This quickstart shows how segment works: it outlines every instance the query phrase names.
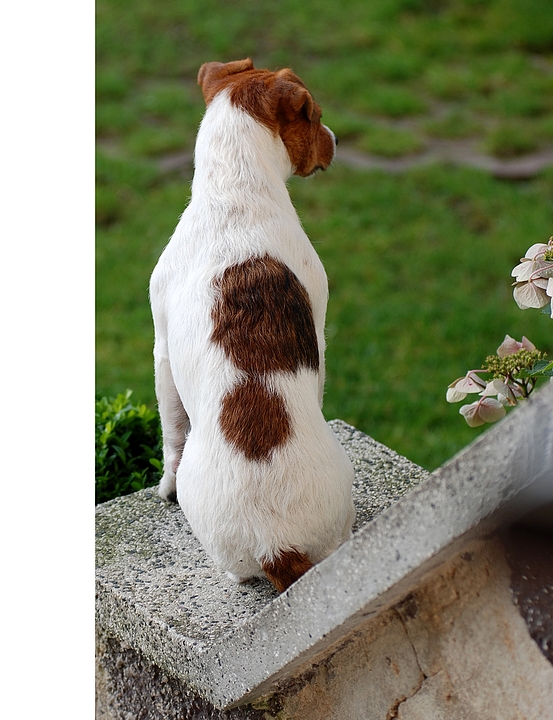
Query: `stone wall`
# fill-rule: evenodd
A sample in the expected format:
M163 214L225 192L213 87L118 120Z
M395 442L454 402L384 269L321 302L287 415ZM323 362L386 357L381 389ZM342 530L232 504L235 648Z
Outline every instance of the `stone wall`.
M553 522L553 389L550 385L440 469L430 474L341 421L330 423L353 461L356 473L354 494L359 516L354 537L280 596L262 579L236 586L213 566L192 534L180 509L160 500L153 490L142 491L97 507L97 719L104 720L243 718L270 720L483 720L545 720L553 705Z
M496 538L470 543L450 561L433 573L399 603L366 622L308 668L279 687L273 697L256 702L253 706L272 708L264 717L295 720L382 720L396 717L401 720L461 720L547 718L553 706L553 668L530 637L525 623L513 602L510 584L511 573L502 542Z

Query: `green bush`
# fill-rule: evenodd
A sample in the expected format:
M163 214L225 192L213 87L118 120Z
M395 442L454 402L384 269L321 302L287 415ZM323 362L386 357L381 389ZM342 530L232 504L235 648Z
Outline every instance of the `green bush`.
M158 413L149 409L144 405L134 405L131 400L132 391L128 390L112 398L102 397L96 401L96 504L157 484L160 478L162 467L161 457L162 453L161 429Z

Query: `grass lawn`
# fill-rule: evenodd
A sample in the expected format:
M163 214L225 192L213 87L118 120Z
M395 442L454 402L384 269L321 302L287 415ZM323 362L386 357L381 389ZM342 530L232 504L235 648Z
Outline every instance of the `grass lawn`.
M110 396L131 387L135 400L154 406L152 355L153 336L147 293L149 276L188 199L191 171L164 171L162 161L173 153L190 152L204 105L195 79L199 65L208 59L225 61L251 56L258 67L291 66L302 76L322 106L325 120L348 146L385 157L399 157L419 152L435 138L470 138L479 149L504 159L551 146L553 139L553 4L545 0L352 0L346 6L320 0L284 0L280 3L195 1L99 0L97 4L97 218L97 394ZM541 349L553 354L552 320L538 311L520 311L512 299L510 271L527 248L553 234L553 170L547 170L533 180L516 183L494 179L475 169L435 165L397 174L353 170L338 162L326 172L308 180L292 179L289 185L295 206L328 272L330 287L325 415L344 419L430 470L438 466L477 435L444 399L447 385L493 353L507 332L518 339L525 334Z

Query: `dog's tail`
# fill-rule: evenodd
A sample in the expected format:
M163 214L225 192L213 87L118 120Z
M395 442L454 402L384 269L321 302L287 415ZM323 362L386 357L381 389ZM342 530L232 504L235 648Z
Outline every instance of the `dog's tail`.
M294 549L281 552L271 560L265 559L261 561L261 566L267 577L270 581L280 593L284 592L286 589L313 566L313 564L307 555Z

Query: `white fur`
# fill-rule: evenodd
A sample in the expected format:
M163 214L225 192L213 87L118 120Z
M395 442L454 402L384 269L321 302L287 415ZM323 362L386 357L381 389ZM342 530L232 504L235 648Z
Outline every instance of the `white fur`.
M164 474L158 491L166 499L176 488L178 500L196 536L219 567L238 578L261 574L260 560L292 547L307 554L313 563L323 559L350 535L354 514L351 492L353 470L347 455L324 420L321 410L324 379L324 326L327 298L327 280L322 264L302 228L287 191L286 181L294 171L282 140L241 109L232 106L226 92L221 92L210 102L197 137L192 198L152 275L150 292L155 331L155 364L156 386L164 440ZM284 445L274 450L271 463L250 461L226 441L218 424L222 399L241 376L220 347L211 342L212 325L211 314L215 296L213 280L229 266L266 253L287 265L306 288L312 305L321 361L320 373L304 369L294 374L276 373L268 379L284 400L292 425L292 435Z

